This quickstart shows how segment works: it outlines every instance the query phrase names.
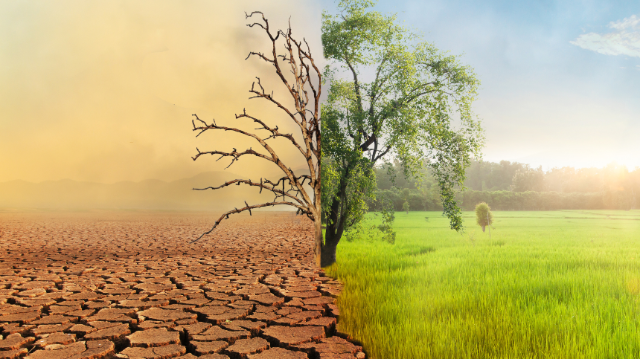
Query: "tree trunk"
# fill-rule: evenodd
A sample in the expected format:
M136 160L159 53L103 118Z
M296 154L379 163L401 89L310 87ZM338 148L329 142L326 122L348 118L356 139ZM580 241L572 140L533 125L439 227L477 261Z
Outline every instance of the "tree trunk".
M320 216L316 216L315 223L315 246L314 251L315 263L318 268L321 268L322 248L322 225Z
M485 225L480 226L482 227L482 231L485 232Z
M327 219L327 224L325 232L325 239L321 249L321 266L324 267L328 266L336 262L336 249L344 231L345 219L346 214L342 205L347 199L346 191L348 178L350 171L349 166L346 170L346 175L340 179L340 181L336 197L333 202Z
M340 207L337 205L333 206L330 218L334 221L326 226L324 243L322 246L322 259L321 257L322 267L328 266L336 262L336 249L344 230L345 216L344 212L340 217ZM343 192L339 198L341 201L345 201L346 197Z
M331 236L328 230L325 235L325 242L322 246L321 266L324 267L328 266L336 262L336 251L338 242L340 238L336 236Z

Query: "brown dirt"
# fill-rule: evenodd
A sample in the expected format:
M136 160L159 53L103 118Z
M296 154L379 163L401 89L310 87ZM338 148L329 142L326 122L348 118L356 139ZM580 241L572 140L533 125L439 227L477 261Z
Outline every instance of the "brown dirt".
M0 212L0 358L204 358L308 359L329 358L366 358L362 348L339 337L336 328L339 311L335 303L343 285L329 278L313 264L313 227L310 221L286 214L254 213L253 217L236 216L224 222L210 235L193 244L188 243L210 227L218 216L202 213L87 212L75 213L43 212Z

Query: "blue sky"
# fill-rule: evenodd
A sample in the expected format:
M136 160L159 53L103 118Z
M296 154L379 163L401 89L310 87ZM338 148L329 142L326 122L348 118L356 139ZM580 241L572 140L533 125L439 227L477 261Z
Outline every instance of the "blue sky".
M640 165L640 107L640 1L474 1L464 0L442 1L390 1L380 0L374 9L383 13L395 13L405 26L415 30L441 50L460 56L462 62L473 67L482 84L474 108L483 122L487 139L483 158L493 161L505 160L518 161L545 168L565 166L584 167L601 166L614 161L632 168ZM337 12L336 2L324 0L323 7L333 14Z

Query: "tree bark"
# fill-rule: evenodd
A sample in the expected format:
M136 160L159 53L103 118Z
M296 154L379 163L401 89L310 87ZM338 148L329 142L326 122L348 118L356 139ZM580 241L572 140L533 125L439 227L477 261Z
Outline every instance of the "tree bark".
M314 251L315 263L318 268L321 268L322 264L321 262L322 254L322 225L320 216L316 216L315 223L315 246Z
M347 196L346 192L347 186L347 179L343 177L340 180L338 191L336 197L337 197L332 204L329 216L330 223L326 226L324 243L322 247L322 251L321 266L324 267L328 266L336 262L336 249L344 231L344 227L347 213L344 213L341 204L347 201Z
M336 251L338 242L340 238L334 235L331 235L328 230L325 235L325 242L322 246L321 266L324 267L328 266L336 262Z

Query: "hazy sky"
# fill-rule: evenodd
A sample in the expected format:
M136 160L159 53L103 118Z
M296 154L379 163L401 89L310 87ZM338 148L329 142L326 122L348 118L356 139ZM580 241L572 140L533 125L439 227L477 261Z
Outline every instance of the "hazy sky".
M330 0L310 1L275 0L265 1L35 1L0 1L0 182L18 179L32 181L55 180L66 178L109 183L125 180L137 181L149 178L172 180L226 167L228 161L207 158L191 161L197 145L201 150L243 148L253 145L226 134L205 134L196 140L191 128L191 114L196 113L203 119L236 124L234 114L245 108L282 127L281 116L247 97L252 80L258 75L278 95L279 83L269 76L271 67L255 58L244 61L250 50L267 51L265 33L245 26L244 11L263 10L275 29L285 27L290 15L293 33L308 39L315 57L322 65L320 26L322 8L335 13L336 3ZM483 84L474 107L486 130L485 160L498 161L503 159L545 166L601 166L613 161L632 167L640 165L640 91L640 1L486 1L456 0L390 1L380 0L375 9L387 13L396 12L405 25L421 32L425 39L445 51L462 55L461 61L473 67ZM242 160L228 170L250 176L264 170L258 161ZM293 154L285 158L294 168L302 162Z
M320 4L297 5L297 1L283 0L257 1L116 1L36 1L0 1L0 182L18 179L32 181L55 180L66 178L109 183L126 180L137 181L150 178L173 180L192 176L204 171L221 170L229 164L229 159L218 162L211 156L192 161L196 146L203 150L257 149L260 145L229 134L208 132L196 139L191 122L194 112L202 119L232 126L250 123L247 119L235 120L234 114L246 111L283 128L287 124L277 112L259 105L261 100L249 100L251 83L260 75L267 91L275 90L276 99L283 99L282 84L269 77L272 67L258 58L245 59L250 51L265 51L270 49L267 35L257 27L247 28L244 11L263 10L274 29L286 27L289 15L294 34L307 35L318 57L323 58L320 43ZM227 170L256 179L263 170L261 161L243 158ZM300 154L283 155L285 163L294 169L304 163ZM269 169L277 169L275 165L265 162Z

